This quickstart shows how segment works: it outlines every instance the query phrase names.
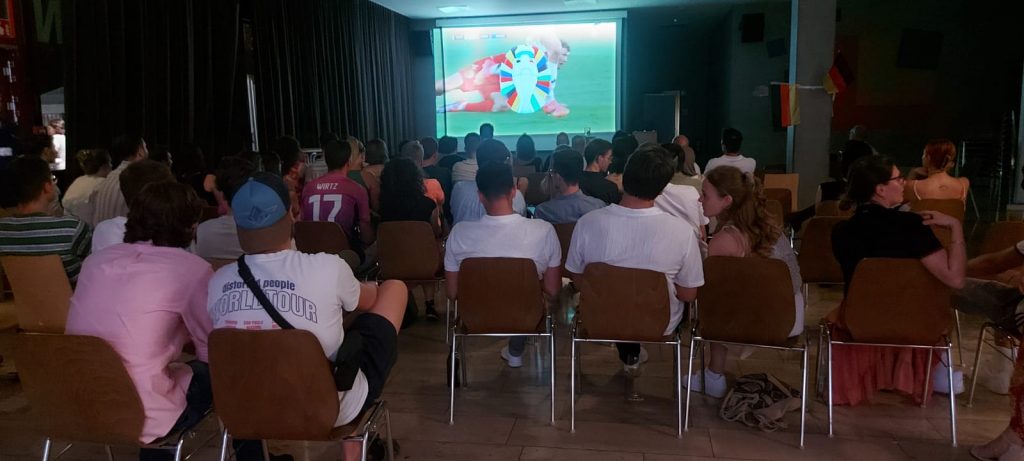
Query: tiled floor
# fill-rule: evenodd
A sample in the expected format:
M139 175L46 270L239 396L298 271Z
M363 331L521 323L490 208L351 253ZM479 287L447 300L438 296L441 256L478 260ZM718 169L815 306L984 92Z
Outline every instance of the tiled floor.
M548 375L537 368L530 347L525 365L519 369L508 369L500 359L501 339L471 339L468 346L469 387L457 390L455 424L447 425L448 396L444 378L446 350L441 323L422 321L400 335L400 355L384 394L390 406L394 434L401 444L400 459L417 460L453 459L482 460L651 461L835 459L864 460L971 460L966 448L998 435L1009 418L1010 398L995 394L980 386L973 409L966 407L966 393L957 404L960 449L949 446L948 399L937 396L927 408L920 408L899 395L881 393L871 405L835 409L835 438L827 438L826 408L818 399L809 401L806 448L798 447L799 411L787 415L788 428L775 433L767 433L719 418L716 400L695 394L691 410L691 429L676 439L671 350L667 347L649 347L651 357L636 385L645 400L631 403L624 400L625 382L614 348L592 344L583 347L584 392L578 399L576 434L569 431L569 372L567 328L559 329L557 361L556 425L549 425ZM0 380L0 461L38 459L42 437L32 432L28 406L16 381ZM730 360L730 376L768 370L794 387L799 387L799 358L772 351L755 351L744 360ZM297 459L340 460L340 450L334 445L272 442L272 451L293 453ZM840 301L841 289L812 287L807 320L814 332L817 320ZM84 444L75 446L61 459L76 460L105 459L102 447ZM970 363L980 319L964 318L965 358ZM218 455L216 438L203 446L193 459L212 460ZM217 424L211 424L199 433L201 439L215 434ZM121 459L133 459L131 448L114 449ZM9 350L9 337L0 337L0 355Z

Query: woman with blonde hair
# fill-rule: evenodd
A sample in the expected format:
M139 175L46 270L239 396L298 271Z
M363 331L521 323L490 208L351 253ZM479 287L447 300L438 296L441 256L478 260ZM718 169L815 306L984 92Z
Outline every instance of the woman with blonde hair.
M925 178L908 181L907 186L917 200L926 199L958 199L965 202L969 186L969 179L953 177L949 173L950 169L954 166L957 154L955 145L947 139L932 140L925 146L922 157L922 168L915 169L916 174Z
M708 256L762 257L782 260L789 268L795 299L795 320L789 336L798 336L804 329L804 302L801 292L801 279L796 257L785 234L773 221L767 209L767 202L762 185L758 179L732 166L720 166L707 173L703 181L701 202L705 216L717 218L718 226L708 245ZM705 372L707 387L705 393L714 397L723 397L727 390L724 372L727 350L724 345L713 343L711 347L710 361ZM688 380L693 390L701 390L700 374L696 373Z

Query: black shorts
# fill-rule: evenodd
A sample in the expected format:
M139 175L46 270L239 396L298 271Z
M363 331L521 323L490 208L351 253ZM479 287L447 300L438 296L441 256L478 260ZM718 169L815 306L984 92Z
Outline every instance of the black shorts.
M365 412L380 396L391 369L397 359L397 332L393 324L382 316L372 313L363 313L356 318L349 330L358 332L362 337L362 349L357 357L359 369L364 373L368 384L368 393L363 408Z

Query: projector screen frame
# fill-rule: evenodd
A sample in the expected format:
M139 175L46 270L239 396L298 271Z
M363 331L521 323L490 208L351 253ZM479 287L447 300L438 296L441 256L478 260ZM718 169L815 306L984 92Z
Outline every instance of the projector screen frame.
M441 75L448 75L444 63L444 46L437 41L445 28L530 25L594 23L599 22L616 22L615 50L615 98L614 131L622 130L622 124L624 79L623 64L626 59L624 51L624 32L628 15L626 10L607 10L603 11L545 14L512 15L480 17L448 18L436 20L431 30L432 48L435 54L440 56ZM557 134L552 133L530 134L533 138L538 151L549 151L554 149ZM513 151L519 135L496 135L495 139L501 140ZM444 133L441 126L435 125L434 133L439 137L444 135L456 137L461 141L465 133L449 133L445 122ZM610 140L615 131L610 132L591 132L590 137L598 137ZM571 136L584 134L583 132L564 130Z

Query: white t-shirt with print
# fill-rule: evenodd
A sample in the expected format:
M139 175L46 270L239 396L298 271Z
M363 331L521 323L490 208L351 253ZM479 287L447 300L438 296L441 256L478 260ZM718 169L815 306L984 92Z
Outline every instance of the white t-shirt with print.
M246 255L245 261L268 298L281 315L295 328L310 331L319 341L327 358L332 361L344 338L343 313L353 311L358 304L361 287L348 265L338 256L324 253L306 254L291 249L268 254ZM237 262L220 268L209 281L208 307L215 328L234 328L256 330L280 329L264 310L240 277ZM338 425L346 424L358 415L368 395L368 385L364 374L360 370L351 390L339 393L340 407Z
M664 273L667 281L670 299L670 319L664 334L671 334L682 319L683 303L676 298L675 284L689 289L704 285L702 261L696 238L689 223L655 208L633 209L614 204L586 214L578 221L573 234L566 262L566 271L581 275L589 263L604 263L619 267L651 270Z
M528 258L534 261L539 277L550 268L561 266L561 247L553 226L545 221L536 219L528 219L517 214L499 216L486 215L476 221L463 221L454 226L448 238L446 245L444 266L446 271L457 272L462 261L469 258L482 257Z
M710 159L707 164L705 170L705 174L710 173L710 171L719 166L732 166L738 168L743 172L752 174L756 168L756 159L745 157L742 155L728 156L730 155L723 155L718 157Z

